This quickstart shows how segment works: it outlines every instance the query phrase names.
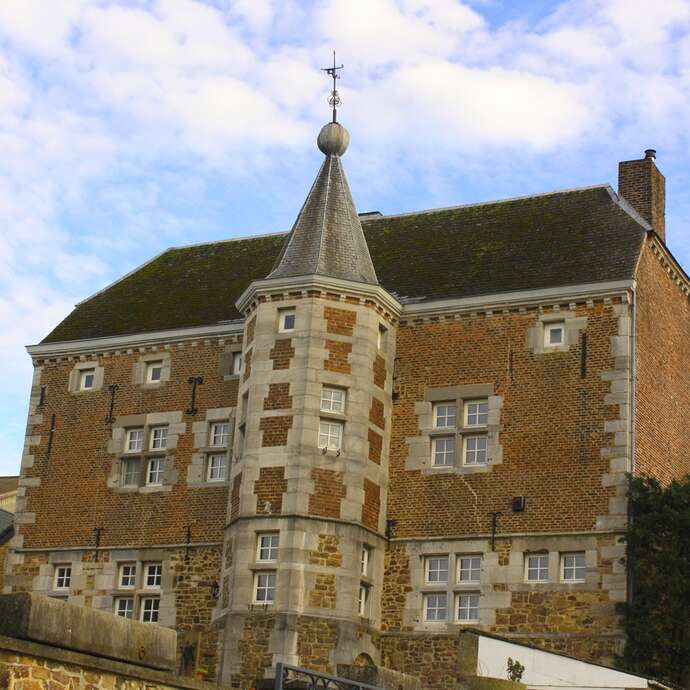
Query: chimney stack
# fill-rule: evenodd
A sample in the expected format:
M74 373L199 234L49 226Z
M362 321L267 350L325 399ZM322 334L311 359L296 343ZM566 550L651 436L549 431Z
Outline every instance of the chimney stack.
M620 196L630 203L639 214L649 223L660 238L665 242L665 179L658 169L655 163L656 153L655 149L646 149L644 158L639 160L624 161L619 163L618 191Z

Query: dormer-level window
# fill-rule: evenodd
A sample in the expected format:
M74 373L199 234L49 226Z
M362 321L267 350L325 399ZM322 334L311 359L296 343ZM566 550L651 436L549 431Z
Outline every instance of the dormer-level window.
M154 361L146 363L146 383L158 383L162 381L163 361Z
M454 428L456 425L456 404L453 400L449 402L442 402L434 404L434 428Z
M95 376L95 369L84 369L79 372L79 390L91 390L94 388Z
M211 424L211 447L225 447L228 445L229 431L229 423L225 422Z
M151 429L150 444L150 450L156 450L167 449L168 426L164 427L155 427Z
M544 347L555 347L564 345L565 341L565 326L563 321L547 323L544 326Z
M296 317L296 312L294 308L290 308L288 309L282 309L278 311L279 317L279 332L288 332L294 330Z
M465 426L469 427L482 426L486 426L488 422L488 401L486 400L479 400L466 402L464 406L465 410Z
M239 375L241 371L242 363L242 356L241 352L234 352L232 359L232 375Z

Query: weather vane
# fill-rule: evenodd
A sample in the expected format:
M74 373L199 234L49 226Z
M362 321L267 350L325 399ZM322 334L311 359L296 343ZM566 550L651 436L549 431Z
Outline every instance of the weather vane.
M325 71L328 75L332 77L333 83L333 87L327 103L332 106L332 121L336 123L336 115L337 107L342 103L336 87L336 80L340 78L336 71L342 69L345 65L336 66L336 54L334 49L333 54L333 67L321 68L321 71Z

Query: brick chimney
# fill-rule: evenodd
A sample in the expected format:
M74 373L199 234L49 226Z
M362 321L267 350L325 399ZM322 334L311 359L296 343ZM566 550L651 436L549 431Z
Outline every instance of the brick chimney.
M626 199L643 218L648 221L660 238L665 242L665 179L658 169L655 163L656 151L652 149L646 149L644 159L619 162L619 168L618 179L619 195Z

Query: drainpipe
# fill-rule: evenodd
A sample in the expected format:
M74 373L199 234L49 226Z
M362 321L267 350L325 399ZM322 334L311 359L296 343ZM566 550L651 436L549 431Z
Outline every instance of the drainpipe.
M630 474L635 477L636 465L636 397L637 375L636 348L636 312L637 308L636 295L636 282L634 282L629 294L631 303L631 327L630 342L631 364L630 407ZM634 581L631 564L626 548L626 603L629 608L633 602L633 589ZM628 495L628 523L632 524L634 518L631 499Z

